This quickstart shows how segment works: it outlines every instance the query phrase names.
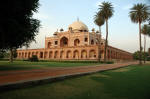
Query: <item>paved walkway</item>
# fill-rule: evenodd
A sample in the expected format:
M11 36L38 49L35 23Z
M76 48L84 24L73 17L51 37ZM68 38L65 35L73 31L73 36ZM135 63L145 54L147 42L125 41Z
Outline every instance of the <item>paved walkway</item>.
M64 77L72 75L78 75L90 73L102 71L107 70L114 69L127 66L133 64L137 64L137 62L130 62L126 63L122 63L108 64L102 64L98 66L90 66L76 67L72 67L62 68L64 67L57 68L43 69L27 70L10 71L4 71L0 72L0 86L9 85L11 84L22 83L30 81L43 80L49 78L49 79L51 78Z

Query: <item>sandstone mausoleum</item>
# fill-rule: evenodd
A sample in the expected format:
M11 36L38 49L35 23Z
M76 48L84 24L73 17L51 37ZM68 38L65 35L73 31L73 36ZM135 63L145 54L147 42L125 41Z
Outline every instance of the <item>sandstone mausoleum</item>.
M104 55L105 39L102 39L101 33L92 29L91 33L90 31L89 31L87 26L82 22L78 20L68 26L68 30L67 31L63 31L63 29L60 29L60 31L56 31L53 35L52 37L46 37L45 40L45 48L37 49L31 49L21 50L17 50L17 58L20 59L27 59L31 57L33 56L31 55L37 55L38 58L42 60L98 60L99 58L102 60L104 59ZM113 47L109 45L108 44L107 53L107 59L110 60L132 60L132 53Z

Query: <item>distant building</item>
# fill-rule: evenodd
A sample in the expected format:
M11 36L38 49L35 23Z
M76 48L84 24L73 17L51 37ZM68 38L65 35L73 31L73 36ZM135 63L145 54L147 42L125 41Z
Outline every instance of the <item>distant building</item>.
M55 32L52 37L46 37L45 40L45 48L39 49L33 49L21 50L17 50L17 58L20 59L27 59L31 57L33 56L31 55L38 55L36 56L40 59L49 60L98 60L100 57L102 61L104 58L104 52L105 40L101 38L101 33L100 33L94 29L93 28L91 32L90 33L87 26L82 22L78 20L69 25L69 26L67 31L63 31L63 29L60 29L60 32L58 31ZM111 60L112 59L132 60L132 54L130 53L117 48L111 47L113 46L108 46L107 53L107 59Z

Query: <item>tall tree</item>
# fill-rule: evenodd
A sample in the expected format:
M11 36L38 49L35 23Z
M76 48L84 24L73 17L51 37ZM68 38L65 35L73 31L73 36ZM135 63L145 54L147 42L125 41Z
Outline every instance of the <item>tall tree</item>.
M147 3L150 7L150 0L146 0L146 5ZM149 14L148 23L150 26L150 16Z
M139 60L140 51L137 51L133 53L133 59L138 60ZM145 56L145 60L149 60L149 56L148 58L149 55L148 52L145 52L145 55L144 52L142 50L142 59L143 61Z
M106 54L107 48L108 44L107 46L108 42L108 20L113 16L113 12L114 12L112 4L108 2L102 2L102 4L98 6L100 7L99 10L99 16L103 18L106 24L106 36L105 47L104 60L106 63Z
M99 14L101 13L96 13L95 17L94 18L94 22L99 28L99 32L101 36L101 27L104 23L104 18ZM97 52L99 52L98 57L99 62L101 57L101 56L100 52L101 54L100 50L100 46L101 38L100 37L96 39L98 40L96 41L100 42L98 43L99 45L99 49L98 47L99 51Z
M13 57L12 53L13 49L16 49L21 47L25 45L28 45L31 41L35 40L35 36L39 33L38 32L40 24L39 20L35 19L32 17L34 12L38 12L37 11L39 4L39 0L2 0L4 1L0 3L0 10L1 14L0 15L0 49L3 49L10 50L10 61L12 62Z
M144 4L140 3L141 4L136 4L129 10L131 10L129 14L130 14L131 21L134 23L138 23L139 25L139 41L140 51L139 64L142 64L141 57L142 57L141 52L142 52L141 39L141 24L147 20L148 19L149 11L149 6L148 6Z
M105 21L103 17L101 16L103 15L99 15L102 13L96 13L96 14L94 18L94 23L99 27L99 31L101 34L101 27L104 23Z
M149 30L150 27L149 26L145 24L142 28L142 31L141 32L144 36L144 64L145 62L145 56L146 58L145 54L146 44L146 37L149 33L150 35L150 28Z

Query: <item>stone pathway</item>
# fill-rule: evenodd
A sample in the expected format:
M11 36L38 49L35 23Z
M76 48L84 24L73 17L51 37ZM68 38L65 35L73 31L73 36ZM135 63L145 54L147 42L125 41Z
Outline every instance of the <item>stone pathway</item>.
M1 71L0 74L0 87L10 85L12 84L23 83L27 82L40 80L41 81L47 79L51 80L49 79L61 78L69 76L81 75L86 74L93 73L101 71L114 69L123 67L133 64L137 64L137 62L126 62L128 63L123 63L107 64L102 64L98 66L90 66L76 67L72 67L62 68L64 67L57 68L43 69L27 70L10 71Z

